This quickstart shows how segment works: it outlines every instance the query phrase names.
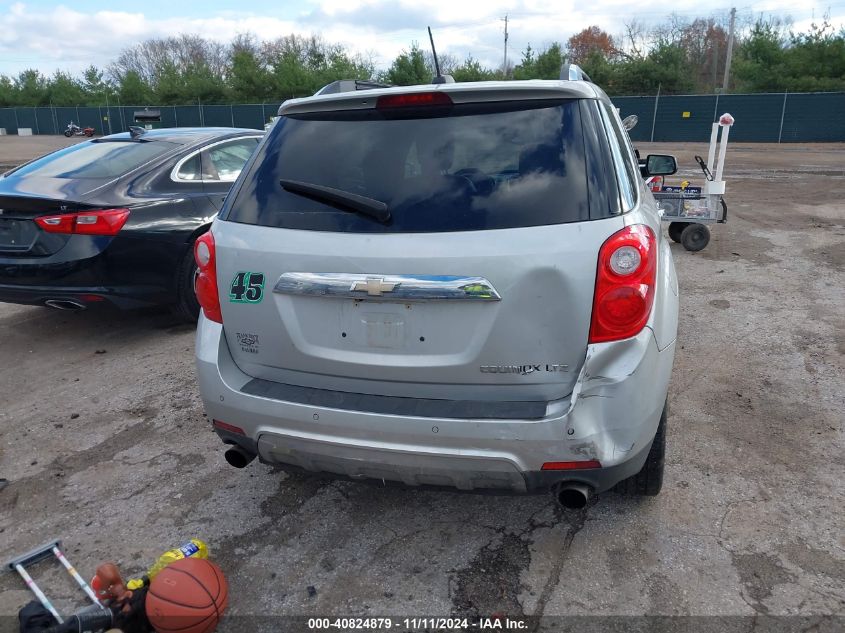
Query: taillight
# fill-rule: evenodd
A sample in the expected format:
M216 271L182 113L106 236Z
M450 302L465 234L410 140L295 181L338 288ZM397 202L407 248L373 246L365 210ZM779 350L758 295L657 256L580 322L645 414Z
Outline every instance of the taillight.
M647 180L647 184L652 192L661 192L664 182L664 176L652 176Z
M437 106L452 105L453 103L449 95L443 92L425 92L423 93L415 93L388 95L383 95L377 98L376 108L380 109L404 107Z
M206 317L211 320L219 323L223 323L219 297L216 270L215 241L210 230L196 239L194 246L194 256L198 268L195 280L195 293L198 301Z
M75 213L38 217L34 220L43 231L51 233L114 236L123 228L130 214L129 209L116 209L94 210Z
M654 301L657 260L657 245L655 235L650 227L643 225L633 225L620 230L605 241L599 252L598 266L589 339L589 343L595 343L619 340L631 337L639 333L647 323Z

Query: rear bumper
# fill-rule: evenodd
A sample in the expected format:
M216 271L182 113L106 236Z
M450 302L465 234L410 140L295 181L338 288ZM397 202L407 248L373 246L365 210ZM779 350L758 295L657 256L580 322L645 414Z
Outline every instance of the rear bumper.
M94 306L106 301L122 309L130 309L163 303L171 298L158 287L128 286L126 287L116 286L23 286L0 284L0 302L28 305L46 305L46 301L71 301L80 303L83 307Z
M426 417L344 410L298 402L287 402L242 392L251 379L237 367L230 356L222 326L201 317L197 332L197 363L200 391L209 417L244 429L244 437L221 432L222 439L257 453L262 461L311 471L332 473L356 479L383 479L411 485L449 486L467 490L496 489L525 492L547 489L562 481L586 483L599 493L641 469L654 437L665 400L673 361L674 343L659 351L650 328L625 341L590 346L573 393L563 400L548 403L545 416L539 419L462 419ZM544 462L599 460L603 468L561 471L541 470Z
M133 308L172 302L174 298L174 281L178 263L183 251L170 245L162 245L148 240L129 238L107 238L73 235L61 250L46 257L20 257L0 256L0 302L34 305L44 305L47 300L74 300L86 305L107 301L121 308Z

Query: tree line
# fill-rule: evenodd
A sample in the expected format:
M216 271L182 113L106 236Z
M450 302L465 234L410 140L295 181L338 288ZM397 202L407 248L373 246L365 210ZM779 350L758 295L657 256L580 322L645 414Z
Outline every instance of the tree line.
M49 76L31 68L14 76L0 75L0 106L150 105L209 104L278 102L288 98L309 95L335 79L372 79L396 85L428 84L435 72L432 55L415 42L400 53L386 69L378 70L372 59L317 36L290 35L264 42L249 34L240 34L227 44L187 34L176 37L150 39L121 52L117 59L103 69L92 65L78 76L60 70ZM623 34L614 36L593 25L565 40L536 48L528 45L514 64L492 69L471 56L461 60L447 53L439 55L441 71L453 75L456 81L527 79L557 79L563 62L577 63L611 95L714 93L721 90L728 40L727 26L715 17L686 20L674 15L658 26L648 27L638 21L626 22ZM803 32L793 32L788 21L777 19L749 21L737 27L729 92L845 91L845 29L835 29L827 18Z

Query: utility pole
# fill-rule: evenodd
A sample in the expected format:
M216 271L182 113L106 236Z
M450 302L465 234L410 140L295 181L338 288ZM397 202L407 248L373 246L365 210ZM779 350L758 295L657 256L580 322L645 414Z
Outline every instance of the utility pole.
M722 92L727 94L729 84L734 38L734 33L736 9L732 7L730 17L729 33L727 47L726 59L723 83Z
M107 111L106 115L108 123L109 134L112 135L112 126L110 113L110 109L108 97L108 87L106 87L105 94L106 105Z
M718 72L719 50L719 40L715 38L713 40L712 71L712 83L714 92L718 92Z
M503 69L503 75L507 78L508 66L508 17L507 13L503 19L505 25L504 30L504 46Z

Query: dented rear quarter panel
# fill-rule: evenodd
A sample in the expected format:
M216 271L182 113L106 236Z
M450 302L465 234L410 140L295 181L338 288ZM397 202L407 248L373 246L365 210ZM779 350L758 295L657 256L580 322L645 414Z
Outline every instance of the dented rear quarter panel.
M678 281L670 246L661 229L660 217L652 196L641 186L639 205L624 216L626 225L645 224L654 231L658 252L655 295L652 311L646 326L637 336L620 341L589 345L572 394L567 424L567 436L570 451L587 459L598 459L604 466L621 463L652 442L666 401L673 364L678 325L679 299Z
M597 459L605 466L614 465L625 461L649 445L653 439L664 405L671 375L674 355L674 342L659 352L652 330L645 328L639 335L622 341L590 345L572 395L569 413L566 419L568 448L571 453L585 459Z

